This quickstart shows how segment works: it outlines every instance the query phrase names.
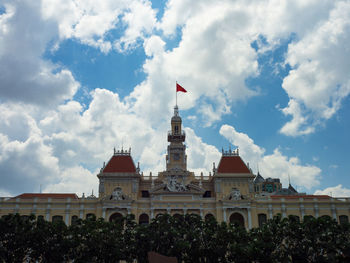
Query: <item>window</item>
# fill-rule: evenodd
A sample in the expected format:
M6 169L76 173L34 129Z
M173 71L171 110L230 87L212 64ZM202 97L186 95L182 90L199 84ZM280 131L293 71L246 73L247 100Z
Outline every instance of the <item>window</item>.
M122 222L123 218L123 215L122 214L117 212L117 213L112 214L109 219L109 222L115 222L119 223Z
M28 221L29 220L29 216L27 215L21 215L21 217L24 221Z
M63 222L63 217L64 216L56 215L52 217L52 222L55 223L59 222Z
M90 213L86 215L86 219L89 220L95 220L96 218L96 216L92 213Z
M149 216L146 214L144 213L140 215L139 219L139 223L140 225L145 224L149 224Z
M211 196L211 191L205 191L205 193L203 195L204 198L210 198Z
M258 214L258 219L259 227L261 227L267 222L267 218L266 214Z
M179 133L179 127L176 125L174 128L174 133L177 134Z
M142 198L149 198L150 196L149 191L145 190L142 190L141 193Z
M44 220L44 216L43 215L39 215L37 218L38 222L40 220Z
M78 216L74 215L73 217L72 215L71 221L71 225L76 225L78 221Z
M205 219L206 221L215 220L215 217L210 213L209 213L205 215Z
M341 224L345 224L349 223L349 219L348 216L344 215L340 215L339 218L339 223Z

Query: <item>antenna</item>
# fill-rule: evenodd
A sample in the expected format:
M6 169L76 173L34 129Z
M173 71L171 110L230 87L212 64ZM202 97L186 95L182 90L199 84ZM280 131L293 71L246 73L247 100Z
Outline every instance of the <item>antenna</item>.
M42 193L42 184L40 184L40 193Z

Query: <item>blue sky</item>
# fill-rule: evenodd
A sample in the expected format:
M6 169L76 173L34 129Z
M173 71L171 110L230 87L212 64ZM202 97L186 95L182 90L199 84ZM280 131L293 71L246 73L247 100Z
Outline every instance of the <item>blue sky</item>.
M41 186L44 192L97 192L97 174L104 161L108 161L115 147L131 147L134 161L139 162L144 173L163 171L165 167L166 136L175 101L175 81L179 82L189 93L178 95L178 102L187 136L188 168L197 174L210 172L213 162L219 163L221 148L239 147L242 158L249 163L255 174L258 168L263 177L278 177L286 187L289 175L293 184L299 191L337 196L350 196L349 162L350 64L350 5L349 1L286 1L277 5L274 1L223 1L216 3L209 1L148 1L144 0L91 2L47 0L37 1L0 1L0 196L14 195L24 192L37 192Z

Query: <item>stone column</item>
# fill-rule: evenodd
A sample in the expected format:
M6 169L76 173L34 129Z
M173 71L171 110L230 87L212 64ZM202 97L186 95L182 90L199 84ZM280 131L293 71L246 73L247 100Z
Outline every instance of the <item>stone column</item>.
M270 204L268 205L269 219L272 219L273 217L273 209L272 204Z
M284 199L283 197L281 207L282 213L282 217L285 218L286 216L286 207L284 203Z
M246 210L248 210L248 228L251 229L252 227L251 212L251 208L250 207Z
M67 200L65 212L65 223L68 227L69 223L70 209L70 200L72 199L68 198L67 199Z
M316 198L312 199L314 200L314 204L315 218L318 218L319 216L319 209L317 201L318 203L318 199Z
M80 205L79 214L79 218L82 219L83 219L84 213L84 204L82 204Z
M51 198L48 198L48 202L46 212L46 219L45 217L46 221L48 221L50 220L50 216L51 204Z
M331 206L332 215L333 219L336 219L334 220L339 221L337 219L336 208L333 202Z
M226 222L227 221L226 216L226 208L223 208L223 221Z

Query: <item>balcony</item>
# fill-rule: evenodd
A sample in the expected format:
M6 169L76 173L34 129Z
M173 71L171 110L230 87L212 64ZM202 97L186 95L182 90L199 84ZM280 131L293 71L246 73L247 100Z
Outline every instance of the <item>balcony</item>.
M185 140L185 136L186 136L184 131L176 133L172 133L172 131L168 131L168 142L184 142Z

